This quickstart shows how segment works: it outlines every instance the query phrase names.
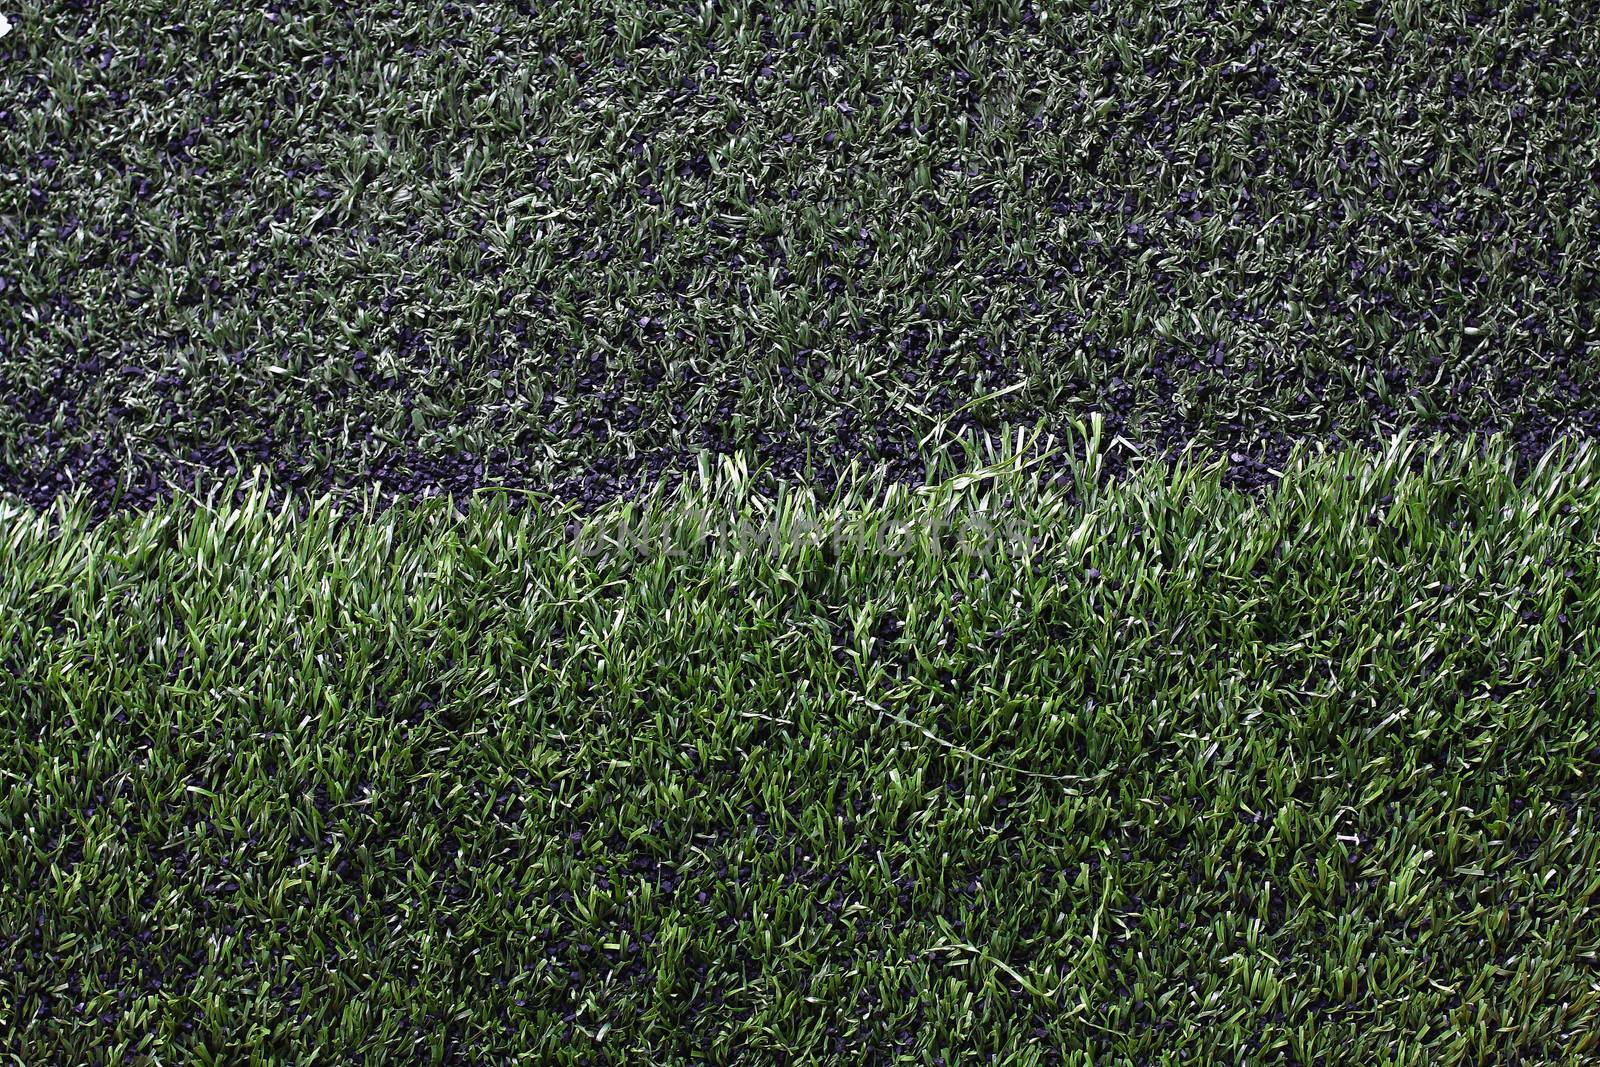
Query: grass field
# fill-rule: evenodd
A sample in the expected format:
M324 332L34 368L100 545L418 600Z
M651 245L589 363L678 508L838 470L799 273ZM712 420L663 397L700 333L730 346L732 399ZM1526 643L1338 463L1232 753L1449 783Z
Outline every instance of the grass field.
M0 55L0 1063L259 1064L1577 1065L1600 1061L1600 457L1600 10L1593 3L789 0L417 3L9 0Z
M379 486L396 496L514 483L594 504L695 465L699 450L744 454L785 477L825 481L858 460L911 479L981 428L1040 421L1056 431L1100 411L1120 462L1201 442L1230 457L1236 483L1263 484L1296 441L1376 442L1397 429L1506 432L1530 458L1559 436L1600 432L1594 308L1600 293L1600 30L1590 3L1053 4L753 3L218 4L30 3L0 46L0 361L0 485L39 505L80 484L104 505L142 502L264 463L282 487Z
M1586 1063L1600 1027L1600 836L1597 832L1600 470L1591 451L1567 455L1516 483L1506 448L1483 458L1400 445L1383 459L1298 463L1265 499L1226 489L1217 465L1104 486L1086 470L1067 488L1015 471L873 502L799 492L768 501L734 465L630 512L511 511L489 496L464 517L437 503L367 516L271 510L258 492L237 508L172 504L95 527L84 510L3 517L0 633L5 783L0 949L18 1062L259 1062L690 1063ZM739 516L765 539L694 531L693 514Z

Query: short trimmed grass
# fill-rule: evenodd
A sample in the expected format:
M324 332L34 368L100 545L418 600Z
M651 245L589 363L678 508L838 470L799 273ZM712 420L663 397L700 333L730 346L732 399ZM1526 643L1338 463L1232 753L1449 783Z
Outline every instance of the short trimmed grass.
M1600 770L1600 459L1575 450L1514 483L1504 449L1475 458L1399 444L1385 456L1297 462L1276 494L1237 495L1213 468L1181 467L1106 486L1086 471L1059 488L1013 471L868 503L864 490L759 499L732 464L625 517L617 506L574 530L569 511L483 495L463 517L436 501L346 520L325 504L277 512L256 493L223 508L177 503L94 526L83 509L0 517L0 871L0 982L14 1063L1096 1063L1579 1064L1593 1059L1600 1022L1600 843L1595 776ZM706 542L680 533L685 552L599 552L593 530L675 526L697 512L792 534L808 525L830 532L819 544ZM899 521L971 531L978 513L1039 539L1025 551L965 552L952 535L877 538Z
M1231 458L1236 481L1263 483L1296 441L1377 443L1395 431L1505 431L1530 459L1562 435L1600 437L1600 167L1600 7L1591 2L1467 0L1433 3L1033 0L464 0L437 4L297 0L292 4L27 0L0 46L0 487L39 507L81 485L105 507L133 505L266 464L282 487L379 486L396 497L511 483L596 503L694 465L698 450L748 453L787 477L827 483L852 462L884 466L908 481L975 431L1104 414L1126 461L1199 442Z

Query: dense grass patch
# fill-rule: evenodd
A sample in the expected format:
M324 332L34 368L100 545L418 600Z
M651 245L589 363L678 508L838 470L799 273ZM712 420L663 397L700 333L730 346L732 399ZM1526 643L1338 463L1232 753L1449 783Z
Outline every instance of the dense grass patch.
M755 497L735 465L627 514L615 507L576 529L566 511L416 504L350 523L331 509L169 505L95 526L82 505L0 519L1 986L21 1062L236 1062L247 1047L262 1061L649 1063L727 1062L1098 1063L1582 1063L1595 1054L1600 829L1595 822L1600 644L1600 465L1588 451L1556 458L1515 486L1505 450L1478 457L1398 446L1382 459L1297 462L1275 494L1240 496L1211 468L1182 467L1105 487L1086 470L1059 489L1014 471L866 503L862 492ZM622 526L674 529L678 551L600 551ZM685 534L688 514L744 518L768 543ZM980 513L1008 532L987 551L930 529L976 530Z
M1002 422L1065 424L1100 410L1124 460L1201 442L1228 457L1235 481L1264 483L1295 441L1375 442L1401 427L1444 432L1505 430L1531 458L1560 435L1600 433L1594 308L1600 293L1596 128L1600 120L1600 29L1594 3L1052 2L474 0L447 4L28 2L0 47L0 483L38 507L80 486L104 507L150 499L263 463L281 487L376 484L395 496L516 483L595 503L694 465L697 451L742 452L788 477L823 480L857 460L919 479L925 459Z

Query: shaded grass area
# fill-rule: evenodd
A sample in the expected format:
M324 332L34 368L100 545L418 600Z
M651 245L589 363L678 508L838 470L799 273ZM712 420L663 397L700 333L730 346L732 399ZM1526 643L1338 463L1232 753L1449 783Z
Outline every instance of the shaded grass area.
M265 464L284 488L376 484L396 496L514 483L597 503L693 466L699 450L744 454L787 478L822 482L857 461L912 479L960 438L1006 422L1056 428L1098 410L1130 458L1201 442L1227 456L1236 483L1264 483L1295 441L1378 441L1401 426L1455 433L1504 429L1531 458L1559 436L1600 431L1594 307L1600 288L1594 132L1600 111L1600 32L1592 3L1158 3L722 3L184 4L62 2L23 4L0 58L0 486L37 506L81 486L101 505L136 504Z
M41 1062L232 1062L244 1047L281 1061L639 1063L737 1062L1390 1063L1587 1062L1600 1029L1596 687L1600 652L1600 465L1587 450L1556 457L1514 485L1510 449L1426 451L1402 442L1381 458L1297 461L1276 493L1239 495L1215 466L1148 472L1108 488L1084 468L1063 488L1010 468L865 505L853 493L754 495L736 463L626 513L616 504L581 525L563 508L514 512L487 496L463 518L435 501L346 522L326 504L275 512L259 493L224 509L171 504L95 526L82 500L46 517L8 510L0 522L0 869L0 985L21 1059ZM687 515L747 520L765 544L693 533ZM623 529L675 531L653 549L605 550ZM1011 533L980 543L928 530L984 530L979 515Z

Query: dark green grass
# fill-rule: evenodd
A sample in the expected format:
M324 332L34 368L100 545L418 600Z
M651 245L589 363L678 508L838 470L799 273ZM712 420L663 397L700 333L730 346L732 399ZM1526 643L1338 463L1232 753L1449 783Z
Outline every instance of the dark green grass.
M78 484L135 500L262 462L282 485L373 484L401 494L512 482L596 501L711 449L739 450L798 478L863 460L911 476L977 424L1066 422L1100 410L1127 457L1199 441L1238 456L1247 480L1301 439L1376 441L1397 428L1510 431L1530 456L1559 434L1600 432L1593 307L1600 293L1594 133L1600 112L1600 33L1591 3L1061 3L549 3L163 5L24 3L0 64L0 481L38 505Z
M1593 453L1567 454L1514 484L1506 448L1475 458L1399 445L1380 460L1297 463L1275 495L1228 491L1215 467L1054 489L1008 472L866 507L855 496L758 498L734 463L676 497L570 529L565 511L512 513L487 496L465 518L436 503L346 522L321 504L300 513L176 504L95 526L82 509L0 518L0 870L0 989L12 1062L975 1063L1577 1064L1592 1061L1600 1018L1600 830L1595 821L1600 753L1600 468ZM1028 537L983 554L926 534L931 516L973 531L977 514ZM763 544L683 533L694 513L783 533ZM624 529L675 529L682 552L602 551Z

